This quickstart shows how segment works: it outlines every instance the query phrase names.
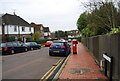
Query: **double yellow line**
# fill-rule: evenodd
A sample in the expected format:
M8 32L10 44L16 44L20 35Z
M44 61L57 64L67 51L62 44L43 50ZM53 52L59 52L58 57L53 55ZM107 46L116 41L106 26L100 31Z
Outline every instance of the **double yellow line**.
M52 68L47 72L46 73L40 80L41 81L46 81L54 72L63 62L64 60L64 58L60 59L53 67L52 65Z

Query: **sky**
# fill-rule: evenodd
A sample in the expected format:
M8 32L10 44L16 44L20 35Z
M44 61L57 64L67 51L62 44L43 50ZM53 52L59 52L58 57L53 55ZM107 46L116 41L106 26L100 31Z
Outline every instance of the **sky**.
M37 24L43 24L44 27L49 27L50 29L50 31L56 31L60 30L65 31L73 30L77 29L76 23L78 18L79 18L80 14L84 12L85 10L85 9L82 5L81 3L83 3L83 0L0 0L0 14L4 14L6 13L13 14L14 10L16 14L17 15L19 16L28 22L29 23L33 22ZM84 0L84 2L87 2L87 0Z

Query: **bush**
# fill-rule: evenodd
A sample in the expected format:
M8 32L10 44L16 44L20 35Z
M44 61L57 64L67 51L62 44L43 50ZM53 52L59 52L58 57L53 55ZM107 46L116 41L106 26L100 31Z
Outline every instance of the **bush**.
M29 37L25 39L27 40L25 41L30 41L32 39Z
M40 36L40 32L36 32L32 34L32 40L39 40Z
M120 27L118 28L112 28L110 32L107 34L112 34L120 32Z
M7 41L10 42L15 41L15 36L10 36L12 37L7 37Z
M78 37L77 39L80 43L82 38L82 37Z
M22 37L21 39L19 36L18 41L22 41Z

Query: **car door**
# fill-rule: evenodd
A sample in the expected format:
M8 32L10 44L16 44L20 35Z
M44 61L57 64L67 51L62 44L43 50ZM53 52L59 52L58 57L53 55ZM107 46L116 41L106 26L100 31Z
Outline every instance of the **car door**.
M34 49L37 48L38 48L38 47L37 43L33 42L32 41L32 45Z
M14 49L15 52L20 52L21 50L19 46L18 46L16 42L12 42Z
M11 42L7 42L6 44L5 42L5 47L8 47L9 51L14 50L13 44Z
M16 42L18 47L20 51L18 52L21 52L25 50L25 46L21 44L18 42Z

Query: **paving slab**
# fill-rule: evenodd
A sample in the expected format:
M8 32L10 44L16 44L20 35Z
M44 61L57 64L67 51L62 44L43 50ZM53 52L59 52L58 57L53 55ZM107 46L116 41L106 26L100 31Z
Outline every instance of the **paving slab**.
M78 43L77 54L73 54L71 53L67 62L60 75L59 74L59 78L58 81L63 81L61 80L67 81L65 80L70 81L68 80L72 81L70 80L76 81L74 80L83 81L108 81L108 78L105 76L104 76L103 72L101 72L100 68L96 62L94 57L90 53L84 46L82 43Z

